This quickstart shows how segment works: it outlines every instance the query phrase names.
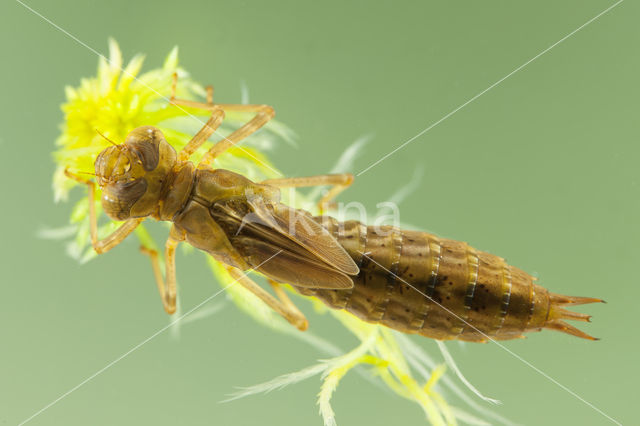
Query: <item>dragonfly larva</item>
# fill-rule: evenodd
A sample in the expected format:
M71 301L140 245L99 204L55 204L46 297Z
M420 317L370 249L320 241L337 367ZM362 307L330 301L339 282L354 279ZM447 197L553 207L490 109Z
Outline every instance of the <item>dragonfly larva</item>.
M175 249L182 241L206 252L224 264L233 277L299 329L307 329L307 321L281 288L280 283L289 283L302 294L317 297L332 308L346 310L367 321L437 339L454 339L477 341L513 339L527 332L549 328L587 339L595 339L567 323L565 319L588 321L590 316L565 310L563 306L597 302L601 299L555 295L536 283L532 276L506 263L502 258L477 250L462 242L437 237L427 233L387 227L369 227L357 221L340 222L327 216L314 217L306 211L292 208L280 202L280 188L327 185L332 188L319 202L322 207L352 183L353 175L345 174L267 180L259 183L231 171L211 168L212 161L229 148L256 131L274 116L273 108L265 105L215 104L210 89L206 103L171 98L172 103L211 111L211 116L204 126L178 154L157 128L146 126L131 131L124 142L105 148L95 160L95 183L68 171L66 176L88 185L90 201L94 198L96 182L102 190L102 206L108 217L126 222L102 241L97 237L97 218L93 202L89 203L92 245L98 253L106 252L121 242L147 217L173 223L165 248L166 278L162 277L157 252L146 248L141 250L149 256L165 310L172 314L176 308ZM188 158L213 134L229 111L254 112L253 118L209 149L196 167ZM277 297L273 297L242 272L252 268L266 276Z

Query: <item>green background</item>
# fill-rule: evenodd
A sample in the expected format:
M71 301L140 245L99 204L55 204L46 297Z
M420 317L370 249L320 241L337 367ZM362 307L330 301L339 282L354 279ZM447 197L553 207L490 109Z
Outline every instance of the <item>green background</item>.
M637 3L627 0L358 178L342 199L361 201L371 210L412 179L415 169L423 168L420 186L401 206L403 221L506 257L511 263L539 276L542 284L558 293L602 297L609 303L579 309L594 314L594 322L579 327L603 340L595 343L548 331L504 345L621 423L637 423L639 259L638 87L640 34ZM238 102L242 81L249 87L252 101L274 105L279 119L299 133L299 148L280 147L271 157L290 176L325 173L353 140L367 133L373 136L352 172L360 171L613 4L608 1L361 2L61 1L27 0L28 5L104 55L109 35L119 41L126 59L139 51L147 54L146 69L157 67L174 44L180 46L181 64L203 83L214 83L219 101ZM53 204L50 179L54 168L50 153L62 118L63 87L95 74L97 56L16 2L5 0L0 6L0 132L2 215L0 322L0 424L18 424L167 324L148 265L132 241L82 267L65 255L62 243L38 239L37 230L67 224L70 205ZM29 424L91 425L138 424L294 425L322 424L314 401L321 382L316 378L278 392L225 404L218 403L237 386L250 385L312 364L325 355L297 340L265 329L228 303L218 314L183 326L180 341L164 332L32 420ZM466 375L481 391L504 402L496 411L521 424L610 424L609 420L496 345L460 344L447 344ZM340 386L333 399L339 425L425 424L421 408L351 373ZM187 310L218 289L199 254L178 257L182 307ZM316 315L303 303L314 331L347 350L357 342L329 317ZM440 358L435 342L414 338L426 350Z

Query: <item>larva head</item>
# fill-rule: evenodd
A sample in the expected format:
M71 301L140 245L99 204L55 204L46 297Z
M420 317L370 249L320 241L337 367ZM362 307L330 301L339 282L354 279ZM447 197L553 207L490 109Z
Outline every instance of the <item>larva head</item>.
M128 134L123 144L108 147L99 154L95 162L95 172L98 183L102 190L102 205L106 214L114 220L124 220L131 218L148 216L156 212L162 189L168 173L172 170L176 162L176 153L172 146L168 144L160 130L151 126L144 126L135 129Z

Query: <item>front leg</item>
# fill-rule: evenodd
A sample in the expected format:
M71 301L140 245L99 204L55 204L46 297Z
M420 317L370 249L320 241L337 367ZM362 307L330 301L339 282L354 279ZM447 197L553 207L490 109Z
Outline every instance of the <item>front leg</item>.
M176 309L177 290L176 281L175 252L178 245L182 240L173 226L170 235L165 244L165 278L163 278L157 251L143 246L139 247L142 253L150 257L154 275L165 311L169 314L175 313Z
M137 227L145 218L137 218L129 219L113 232L102 240L98 240L97 215L95 209L95 182L84 179L75 174L65 170L65 175L70 178L80 183L86 184L88 188L89 214L90 224L90 232L92 245L95 251L99 254L105 253L123 241L130 233L134 231Z
M242 140L254 133L262 127L275 116L275 111L271 106L265 105L224 104L216 104L215 106L220 108L225 111L239 111L255 113L254 117L242 126L229 135L218 142L202 157L198 167L208 166L220 155L233 146L237 144Z
M224 110L213 107L212 110L212 115L199 131L192 138L183 148L178 154L178 161L187 161L195 151L213 135L221 124L225 116Z
M275 116L275 111L271 106L265 105L235 104L213 104L213 87L207 86L207 103L175 98L175 93L177 81L177 72L173 76L172 94L170 100L172 104L212 111L212 120L217 111L234 111L254 113L254 117L232 133L215 144L202 158L197 168L201 168L210 166L214 160L228 149L247 137L254 133L262 127ZM211 126L205 125L204 129ZM209 135L214 133L215 129Z

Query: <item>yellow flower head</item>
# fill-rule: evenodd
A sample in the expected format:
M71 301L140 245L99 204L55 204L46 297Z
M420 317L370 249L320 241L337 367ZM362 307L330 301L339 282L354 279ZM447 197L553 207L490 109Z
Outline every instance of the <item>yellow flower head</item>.
M97 77L82 79L79 87L65 87L67 100L62 106L65 118L61 128L62 132L56 141L57 149L53 154L57 165L53 180L54 197L56 201L67 200L69 191L77 182L64 176L65 169L78 173L90 174L94 172L94 162L99 153L111 144L108 140L121 143L129 132L139 126L152 125L159 128L176 150L180 150L206 121L203 111L178 107L169 103L174 73L179 75L176 93L179 98L190 99L206 94L203 87L193 82L185 71L178 67L178 49L174 48L166 58L162 67L140 74L144 59L143 55L137 55L123 68L122 54L115 40L109 40L109 59L100 56ZM252 146L269 147L279 140L291 141L292 132L278 122L273 122L244 142L242 148L234 148L216 162L216 166L236 171L254 179L272 177L277 172L264 156ZM89 244L88 201L84 197L75 205L71 218L72 224L76 224L76 238L67 248L72 256L85 261L95 256ZM246 119L246 113L230 113L217 134L225 137L234 126ZM109 219L100 229L100 234L106 235L118 225ZM206 143L194 156L195 161L210 147L212 143ZM101 213L100 205L96 202L96 211ZM144 228L140 228L139 235L144 234ZM98 189L96 199L101 195Z

